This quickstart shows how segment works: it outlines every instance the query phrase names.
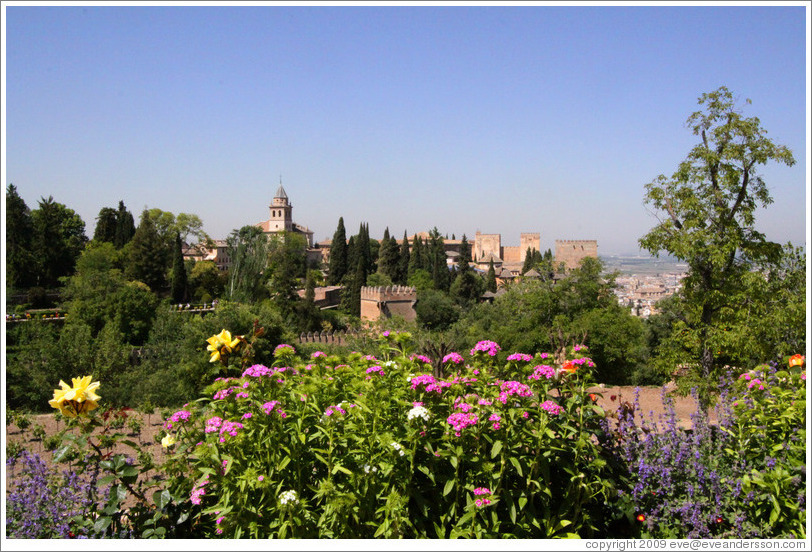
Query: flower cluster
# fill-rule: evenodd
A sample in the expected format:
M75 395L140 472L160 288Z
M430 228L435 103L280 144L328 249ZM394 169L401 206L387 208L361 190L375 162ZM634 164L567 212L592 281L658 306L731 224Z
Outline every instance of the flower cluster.
M324 413L324 417L329 417L336 413L343 415L347 415L347 411L343 407L346 405L347 408L354 408L358 405L351 403L346 403L346 401L342 401L342 402L336 405L332 406L328 406Z
M316 359L320 358L324 358L328 355L322 351L317 351L313 353L312 352L311 358Z
M281 418L287 417L287 414L280 408L276 406L279 405L279 401L273 400L275 401L270 401L263 404L261 408L262 408L266 415L271 415L275 410L279 414Z
M445 365L445 363L462 364L464 361L462 355L456 352L452 352L444 356L442 361Z
M421 404L414 406L408 413L406 418L410 421L415 418L421 418L425 421L429 421L430 414L428 410Z
M543 377L548 380L554 378L556 372L554 368L550 366L546 365L538 365L534 367L534 372L527 378L533 380L539 380Z
M475 501L475 505L479 508L487 506L491 503L490 497L492 496L492 491L488 488L482 487L475 488L473 492L475 496L482 497L486 498L477 498Z
M207 474L204 478L195 485L192 490L190 496L190 502L196 505L200 505L202 501L202 497L206 494L205 491L205 487L209 482L209 475Z
M382 367L378 365L376 365L366 369L366 374L372 374L385 375L385 373Z
M164 425L165 429L173 429L175 423L182 422L189 420L191 416L191 412L185 410L181 410L176 412L171 416L167 420Z
M563 407L551 400L545 400L540 406L541 409L546 411L551 415L558 415L563 411Z
M395 451L399 453L400 456L404 456L406 454L404 453L402 445L396 442L391 442L391 446L395 449Z
M522 353L514 353L507 357L507 361L519 361L528 362L533 360L533 357L530 355Z
M415 361L419 361L425 364L431 364L432 362L429 358L423 355L417 354L415 354L410 356L410 360Z
M500 393L497 398L502 404L506 404L509 396L528 397L533 396L533 392L529 386L517 381L506 381L498 382L500 387Z
M471 356L473 356L478 352L482 352L492 357L496 356L499 351L501 351L501 347L496 343L488 340L484 340L477 343L474 348L470 352Z
M479 416L473 412L456 412L450 415L449 415L446 421L451 425L457 437L461 436L461 433L465 428L473 426L477 424L479 420Z
M273 353L274 358L278 358L284 356L292 356L295 352L295 348L288 344L283 343L276 346Z
M294 505L299 502L296 491L294 490L283 491L279 496L280 505L285 505L289 504Z

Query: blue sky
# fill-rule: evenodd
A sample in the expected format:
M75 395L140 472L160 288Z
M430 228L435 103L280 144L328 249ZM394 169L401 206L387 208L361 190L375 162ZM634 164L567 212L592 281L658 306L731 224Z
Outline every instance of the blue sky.
M808 185L807 7L793 6L464 6L399 7L315 6L46 7L6 5L4 182L14 184L31 209L48 195L81 214L91 238L99 210L124 202L137 218L145 207L198 214L212 238L225 238L233 229L268 218L268 207L281 179L293 204L294 220L313 229L317 241L330 238L341 215L350 234L368 221L372 237L380 238L386 226L397 237L437 226L443 234L502 233L502 245L518 245L520 232L540 232L542 248L554 247L554 239L598 239L600 254L637 252L637 239L656 223L643 204L644 186L660 174L670 175L697 140L684 125L701 95L724 85L751 104L744 113L759 118L772 139L795 152L796 166L769 165L761 169L776 202L759 215L758 227L774 241L806 244Z

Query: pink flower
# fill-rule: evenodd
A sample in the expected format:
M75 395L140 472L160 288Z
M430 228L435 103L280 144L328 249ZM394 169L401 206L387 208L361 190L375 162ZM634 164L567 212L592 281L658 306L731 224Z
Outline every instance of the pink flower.
M464 361L462 356L459 353L453 352L444 356L442 361L444 364L450 362L454 364L460 364Z
M478 496L489 494L491 494L491 490L489 488L479 487L474 489L473 493Z
M246 414L243 414L242 419L250 419L252 417L252 413L248 412L244 413Z
M507 361L523 361L528 362L534 358L530 355L522 353L514 353L507 357Z
M261 474L258 478L258 481L261 482L264 480L264 476L262 475Z
M552 415L557 415L563 411L563 408L551 400L548 400L541 404L541 408L547 412Z
M477 343L474 348L470 352L471 356L473 356L478 352L483 352L488 354L489 356L494 357L502 348L496 343L492 341L484 340Z

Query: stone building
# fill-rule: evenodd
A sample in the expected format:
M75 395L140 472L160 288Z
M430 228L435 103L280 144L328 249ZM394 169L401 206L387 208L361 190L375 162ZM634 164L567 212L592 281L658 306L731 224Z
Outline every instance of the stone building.
M390 318L395 315L403 317L407 321L414 321L416 317L415 305L417 301L417 288L405 286L388 286L384 287L361 287L361 321L374 321L384 318Z
M570 270L578 267L582 259L589 257L598 258L597 247L597 240L555 240L555 264L564 263L565 269Z
M293 205L289 202L289 199L280 181L280 184L269 208L270 219L256 224L265 233L271 235L279 234L283 232L291 232L305 236L308 250L314 248L313 239L313 232L305 226L298 224L293 221L292 214Z

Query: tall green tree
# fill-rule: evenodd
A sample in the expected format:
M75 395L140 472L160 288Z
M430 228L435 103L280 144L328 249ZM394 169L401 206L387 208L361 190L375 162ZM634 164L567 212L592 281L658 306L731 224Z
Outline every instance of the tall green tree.
M450 294L459 305L466 307L477 301L484 289L484 283L481 277L477 275L470 265L471 259L471 248L468 242L465 234L463 234L460 245L460 249L456 271L456 277L450 288Z
M409 261L407 279L413 275L416 270L426 269L425 257L423 253L423 244L420 236L416 234L410 253L410 257Z
M720 366L717 356L724 332L724 315L726 310L736 308L731 299L739 294L746 274L761 263L776 258L781 248L755 229L755 211L772 203L772 199L766 184L758 172L759 166L772 162L793 166L795 160L789 148L772 142L757 117L745 117L737 106L732 93L724 86L715 91L702 94L697 102L703 107L688 118L687 124L699 141L670 177L660 175L646 186L645 202L654 209L659 218L659 223L640 239L640 246L657 256L664 251L689 264L681 295L686 307L685 342L688 353L684 361L698 365L698 382L714 382Z
M400 250L396 240L390 236L388 226L385 230L383 238L381 242L378 260L378 272L388 277L393 283L398 279L400 258Z
M177 232L173 250L173 259L171 289L171 295L173 303L180 303L188 299L188 279L183 257L181 237Z
M399 255L397 279L395 281L396 284L406 285L409 273L410 249L408 237L406 231L404 230L403 239L399 249Z
M167 260L170 254L165 242L159 235L146 209L141 216L139 225L131 241L128 257L126 261L126 276L131 279L143 282L155 293L162 292L166 286Z
M115 243L117 224L117 212L115 209L108 207L104 207L100 210L96 220L96 227L95 227L93 239L98 242L104 242Z
M289 232L285 232L279 235L272 235L268 241L268 256L267 260L268 286L271 298L282 314L283 318L293 323L301 299L296 291L301 287L300 282L306 278L306 241L302 235Z
M130 242L134 236L136 231L136 228L133 215L125 206L124 202L120 200L118 207L116 217L116 229L114 241L114 244L117 249L120 249Z
M268 278L266 267L268 262L269 246L267 235L258 227L250 225L246 225L232 232L227 239L227 248L231 264L226 292L228 299L235 302L250 303L258 302L268 296L268 290L265 284Z
M348 247L343 217L340 217L331 243L328 276L328 285L338 285L341 281L347 272L348 266Z
M485 286L486 290L495 293L497 290L497 285L495 272L495 268L493 262L493 258L489 262L489 266L486 278L486 282Z
M448 291L450 284L450 275L446 258L444 243L444 239L435 226L430 233L430 251L429 255L431 272L434 282L436 290Z
M56 202L50 197L40 199L37 209L32 212L34 235L32 246L38 269L37 284L42 287L56 287L59 283L59 279L73 273L76 261L86 244L85 225L80 216L64 205Z
M7 282L10 287L28 288L34 285L36 280L36 264L33 255L32 246L34 238L34 225L30 209L19 195L16 188L13 184L8 184L6 192L6 211L5 215L6 231L6 254Z

